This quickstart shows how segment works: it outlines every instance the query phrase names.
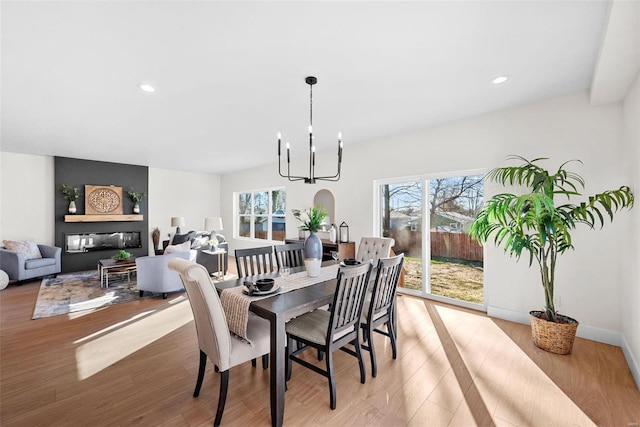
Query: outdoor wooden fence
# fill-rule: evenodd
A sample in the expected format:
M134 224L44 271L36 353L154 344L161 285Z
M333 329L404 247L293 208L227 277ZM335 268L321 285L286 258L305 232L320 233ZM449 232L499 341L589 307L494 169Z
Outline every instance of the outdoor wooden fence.
M431 251L431 257L454 258L475 261L483 261L483 247L479 244L466 233L460 233L440 232L430 231ZM390 230L390 237L394 238L396 243L393 250L397 253L403 252L408 256L417 256L421 253L422 237L422 232L418 232L406 230Z

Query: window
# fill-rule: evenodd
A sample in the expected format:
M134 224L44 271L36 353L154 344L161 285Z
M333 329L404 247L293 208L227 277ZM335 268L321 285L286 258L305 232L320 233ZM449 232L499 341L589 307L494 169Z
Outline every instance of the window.
M284 188L274 188L276 189L257 190L249 192L236 193L237 223L237 237L243 237L264 240L275 240L284 241L286 234L286 192Z
M395 238L394 252L405 254L404 291L442 299L448 302L461 301L463 305L478 308L484 301L483 276L483 248L468 236L468 229L483 201L484 184L481 171L469 171L464 174L454 173L448 175L424 176L376 181L378 214L377 226L381 236Z

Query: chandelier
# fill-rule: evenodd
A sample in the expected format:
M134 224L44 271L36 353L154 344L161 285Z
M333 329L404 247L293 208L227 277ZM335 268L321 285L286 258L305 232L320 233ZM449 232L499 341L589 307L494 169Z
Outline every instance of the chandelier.
M303 180L308 184L314 184L317 180L332 181L338 181L340 178L342 155L342 135L338 132L338 156L337 173L332 176L315 176L315 149L313 131L313 115L312 106L313 108L312 97L313 85L317 83L317 78L312 76L307 76L304 81L310 86L310 117L308 130L309 140L309 172L308 176L299 176L291 175L290 168L290 146L289 142L286 143L287 159L287 171L286 175L282 173L281 162L281 142L282 138L279 132L277 136L278 142L278 167L280 176L288 178L289 181L298 181Z

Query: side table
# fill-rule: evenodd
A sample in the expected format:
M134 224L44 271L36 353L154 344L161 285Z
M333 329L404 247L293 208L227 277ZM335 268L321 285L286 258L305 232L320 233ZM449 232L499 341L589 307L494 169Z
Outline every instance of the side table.
M218 256L217 264L218 270L217 272L210 272L211 276L216 280L220 281L224 280L224 255L226 254L226 250L222 248L219 248L215 250L203 250L202 253L214 256Z

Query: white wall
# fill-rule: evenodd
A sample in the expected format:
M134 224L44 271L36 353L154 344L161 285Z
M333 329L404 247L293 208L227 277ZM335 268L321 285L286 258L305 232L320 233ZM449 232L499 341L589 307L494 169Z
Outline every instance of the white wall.
M55 241L54 234L54 200L55 195L54 180L54 157L29 155L4 152L0 158L0 240L33 240L39 243L53 245Z
M192 173L149 168L149 220L150 232L156 226L160 228L161 234L161 242L168 239L168 234L175 231L175 227L171 227L171 217L180 216L185 218L186 226L181 228L182 232L204 229L204 218L208 216L220 216L220 175ZM224 221L223 226L228 225Z
M622 278L622 332L626 341L623 346L624 352L635 378L636 382L640 387L640 261L640 204L636 206L630 213L633 219L632 225L630 230L626 254L624 259L625 273ZM635 82L624 102L624 134L626 161L626 168L629 172L629 179L636 198L640 196L640 169L638 165L640 161L640 73L636 78Z
M62 197L61 193L54 188L54 157L21 154L2 152L0 159L0 239L19 240L29 239L48 244L54 244L54 203L55 197ZM170 226L170 216L184 216L186 221L183 231L204 229L204 216L220 216L220 179L219 175L182 172L149 168L149 212L141 212L149 217L149 234L156 225L161 229L161 240L168 239L168 233L176 230Z
M585 193L590 194L628 184L629 176L619 166L624 158L622 135L622 105L590 108L587 93L577 93L495 112L437 127L353 145L345 134L344 177L337 183L309 185L289 182L277 175L276 164L223 176L221 198L225 223L229 223L233 216L233 191L284 185L287 189L287 236L295 236L297 224L289 209L309 207L317 190L327 188L334 193L336 200L336 224L344 220L349 224L352 240L358 241L361 237L373 233L373 179L494 167L505 164L505 157L511 153L529 157L551 157L550 165L555 167L564 160L579 158L585 163L575 165L575 170L585 178L587 185ZM580 229L574 235L576 250L561 258L557 274L557 293L561 312L576 318L581 322L581 330L607 341L615 341L621 330L622 283L621 260L627 248L619 242L628 242L632 216L624 212L601 232ZM542 308L544 300L536 269L528 269L526 259L516 264L499 249L488 247L486 254L485 272L486 300L491 314L526 321L528 310ZM330 172L335 162L335 153L318 153L316 164ZM234 239L227 233L232 249L258 245L258 243ZM303 141L292 142L294 149L302 151ZM293 159L293 164L304 168L303 159ZM490 196L492 186L486 190Z

